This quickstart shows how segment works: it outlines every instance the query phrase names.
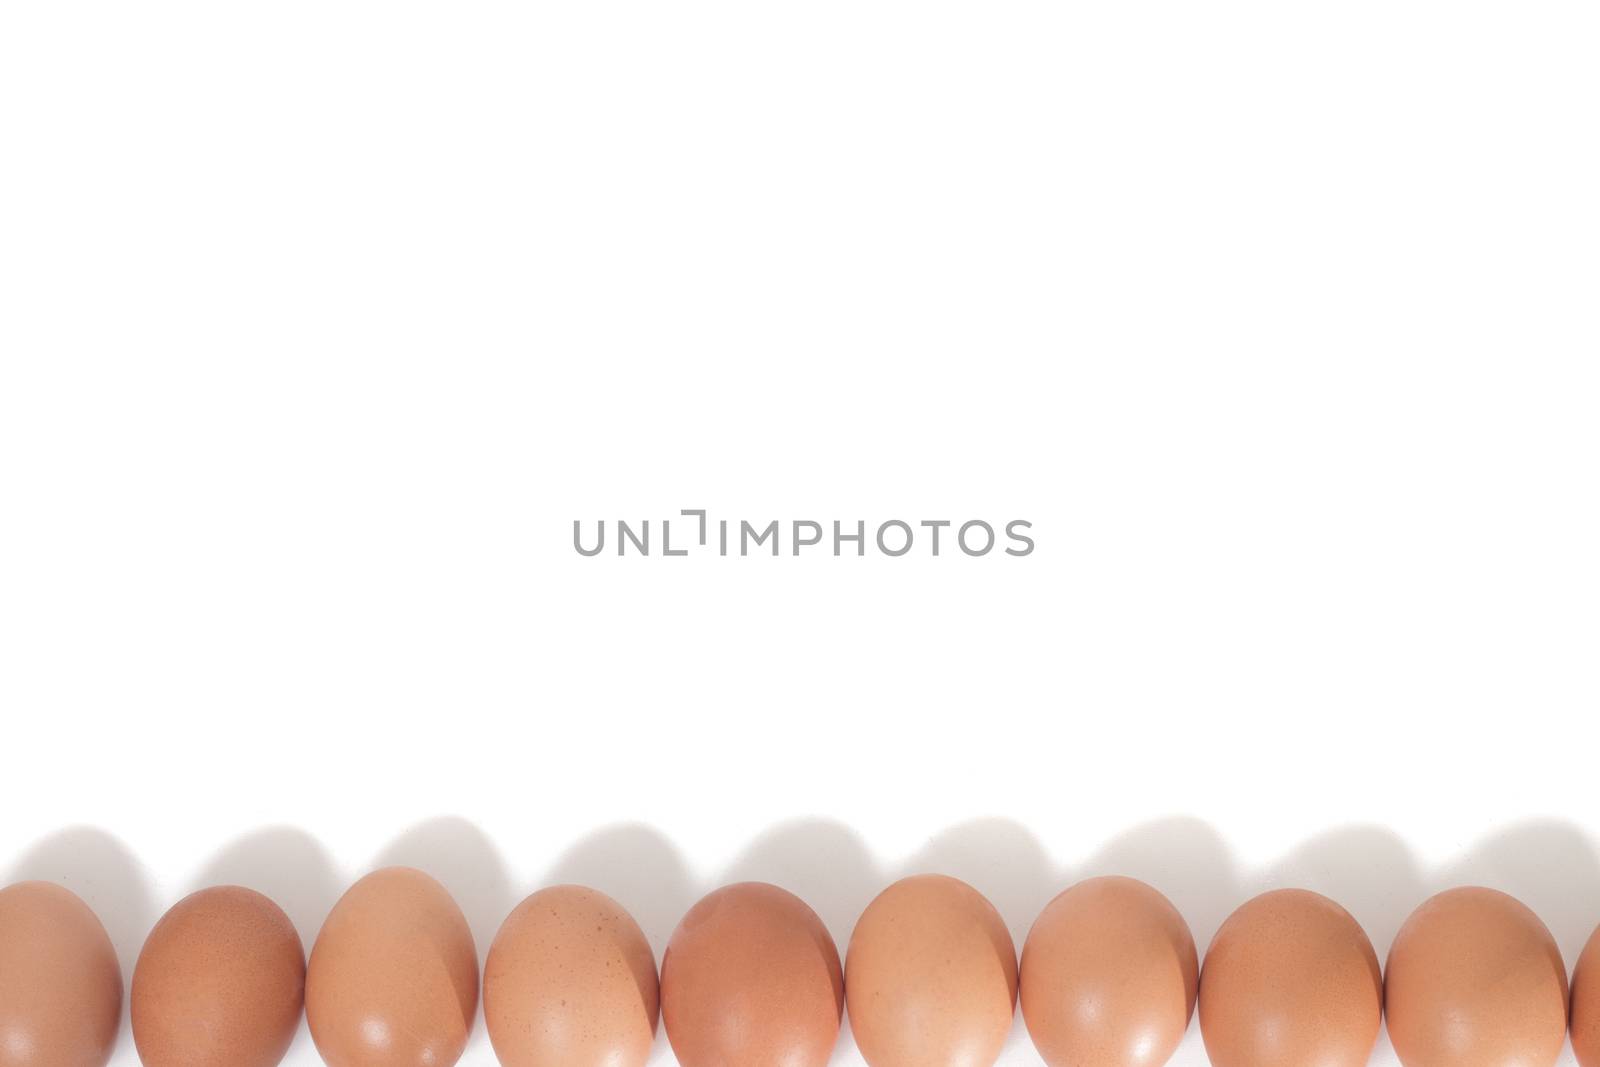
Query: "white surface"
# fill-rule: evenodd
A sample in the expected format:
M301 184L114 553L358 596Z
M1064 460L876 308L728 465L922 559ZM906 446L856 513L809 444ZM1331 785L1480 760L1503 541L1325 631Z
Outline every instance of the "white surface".
M185 891L214 880L246 881L279 897L309 939L344 883L385 860L428 866L454 889L484 945L515 899L550 880L589 880L625 902L658 946L698 893L737 876L775 879L810 899L843 944L858 909L897 872L944 869L988 892L1019 936L1052 893L1090 871L1142 874L1180 904L1202 945L1229 909L1266 885L1305 884L1350 906L1382 950L1405 915L1432 890L1469 879L1516 891L1552 925L1570 962L1600 913L1595 783L1600 577L1598 9L1591 3L680 4L78 3L14 0L0 9L0 873L61 878L97 906L129 966L150 922ZM572 519L657 518L700 506L733 519L1032 519L1039 549L1029 558L580 559L569 546ZM1004 1063L1037 1063L1019 1026ZM464 1063L493 1062L480 1027ZM1195 1031L1177 1062L1205 1062ZM303 1035L289 1063L317 1062Z

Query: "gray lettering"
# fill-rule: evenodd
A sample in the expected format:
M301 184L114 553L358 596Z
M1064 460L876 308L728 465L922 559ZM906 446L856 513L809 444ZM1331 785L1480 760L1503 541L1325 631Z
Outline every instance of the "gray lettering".
M670 540L670 520L663 519L663 525L662 547L664 556L685 556L689 553L687 549L679 549L675 550L671 547Z
M971 520L960 527L958 533L958 542L962 551L970 556L981 556L986 554L993 548L995 541L995 532L989 524L981 520ZM987 541L981 549L975 551L967 545L967 532L975 527L981 528L987 536Z
M758 547L770 537L772 542L771 553L774 557L779 554L778 521L774 518L762 532L754 537L754 542ZM746 520L741 520L740 545L740 555L748 555L751 535L756 534L755 528Z
M846 541L854 541L857 546L857 556L863 556L865 550L864 543L865 521L857 521L857 532L853 535L846 535L841 533L842 525L837 519L833 521L833 553L836 557L841 555L841 544Z
M908 524L900 520L889 520L879 526L876 535L876 541L879 549L883 554L893 557L901 556L908 552L912 546L913 532ZM904 531L904 544L897 550L891 550L887 545L885 539L885 531L892 527L897 527Z
M581 555L593 557L603 550L605 542L605 523L602 519L597 523L598 537L596 545L593 549L585 549L582 544L580 534L581 520L573 520L573 541L574 547Z
M697 516L699 521L699 544L704 547L707 542L707 513L705 509L682 509L680 514L686 516Z
M1013 540L1024 544L1026 548L1018 549L1009 547L1005 550L1007 554L1015 556L1026 556L1033 552L1035 544L1031 537L1016 532L1017 528L1031 529L1032 523L1026 520L1013 520L1007 524L1006 529L1007 536Z
M635 535L633 531L624 520L618 519L617 523L618 531L618 556L626 555L626 545L630 540L642 555L649 556L649 520L644 520L641 525L642 529L642 539Z
M810 520L795 520L793 524L792 545L792 555L799 556L801 547L814 545L820 543L823 535L823 530L821 524ZM803 527L814 531L814 536L807 538L802 538L801 531Z

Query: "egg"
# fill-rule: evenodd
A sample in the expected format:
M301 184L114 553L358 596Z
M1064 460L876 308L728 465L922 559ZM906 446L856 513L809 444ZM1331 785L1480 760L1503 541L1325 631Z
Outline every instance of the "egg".
M521 902L503 922L488 953L483 982L485 1021L494 1050L503 1067L643 1067L650 1054L658 1020L659 990L654 956L639 925L615 900L593 889L568 884L541 890Z
M1388 958L1386 993L1389 1033L1396 1052L1405 1067L1548 1067L1555 1063L1565 1040L1567 1017L1567 983L1564 963L1551 933L1531 910L1507 894L1486 888L1466 887L1442 892L1417 907L1396 936Z
M162 917L146 940L134 970L130 996L130 1011L136 1047L144 1067L275 1067L286 1053L299 1023L303 1005L305 958L299 937L288 917L269 898L241 886L206 888L183 899Z
M1020 969L1020 1001L1025 1024L1041 1057L1051 1067L1093 1064L1103 1067L1162 1067L1179 1047L1193 1014L1199 985L1198 956L1192 934L1179 912L1161 893L1145 883L1126 877L1100 877L1081 882L1055 897L1038 917L1025 940Z
M801 899L780 888L766 883L748 882L726 886L705 896L690 909L672 935L661 964L662 1019L680 1067L825 1067L836 1044L844 1000L843 974L836 946L819 918Z
M467 1042L477 1004L478 980L476 952L466 918L444 887L426 873L406 867L388 867L369 874L349 889L330 912L313 946L306 977L306 1014L313 1039L328 1067L449 1067L459 1059Z
M880 893L860 916L849 943L845 968L846 999L856 1045L870 1067L992 1067L1012 1027L1016 999L1017 969L1015 947L1003 921L991 903L968 884L950 877L928 874L901 879Z
M22 882L0 890L0 1064L4 1067L103 1067L111 1056L119 1029L123 986L117 957L106 931L91 909L71 891L50 882Z
M1600 928L1592 934L1582 952L1573 973L1570 1003L1571 1038L1575 1054L1581 1067L1600 1067Z
M1305 890L1285 889L1262 894L1245 903L1224 922L1209 947L1200 980L1199 1011L1202 1036L1213 1067L1366 1067L1378 1036L1382 1010L1382 978L1375 951L1364 931L1348 912L1326 897Z

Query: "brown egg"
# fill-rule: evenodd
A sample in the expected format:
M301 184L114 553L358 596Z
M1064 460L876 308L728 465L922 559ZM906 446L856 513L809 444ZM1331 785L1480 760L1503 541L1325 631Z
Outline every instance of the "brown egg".
M1125 877L1100 877L1081 882L1057 896L1037 918L1024 945L1020 971L1020 1000L1025 1023L1041 1056L1050 1067L1074 1067L1089 1063L1103 1067L1160 1067L1168 1061L1183 1038L1193 1014L1199 983L1197 950L1188 925L1166 897L1145 883Z
M0 1067L104 1067L114 1048L121 1015L122 983L117 957L106 931L91 909L72 892L55 884L35 881L15 884L0 891Z
M267 897L240 886L223 886L202 890L183 899L165 914L148 936L133 974L129 1009L137 1051L145 1067L273 1067L281 1061L298 1027L303 1005L305 959L300 939L288 917Z
M1411 915L1396 936L1388 958L1386 1000L1390 1038L1405 1067L1550 1067L1561 1052L1566 1032L1567 986L1565 967L1554 939L1535 914L1514 898L1494 890L1473 887L1448 890L1427 900Z
M1011 1029L1018 985L1015 947L1001 917L987 899L966 883L941 875L919 875L899 880L877 896L859 918L848 947L845 982L852 1032L862 1056L871 1067L992 1067Z
M1382 980L1376 953L1360 925L1339 904L1311 891L1288 889L1261 894L1236 910L1218 930L1205 959L1198 998L1202 1036L1213 1067L1365 1067L1374 1047L1381 1024Z
M392 866L367 875L348 890L329 914L313 946L306 978L306 1016L316 1046L329 1067L449 1067L458 1060L467 1042L476 1008L478 985L476 953L467 920L443 886L420 870Z
M643 933L631 916L609 896L582 886L566 885L543 889L524 900L504 921L488 953L483 988L486 1026L496 1054L504 1067L643 1067L649 1056L658 1020L659 990L654 956Z
M682 1067L822 1067L828 1062L837 1039L844 998L842 970L835 945L818 916L799 898L771 884L748 882L725 886L704 897L680 920L663 957L661 979L662 1014L669 1040Z
M1570 1004L1571 1040L1580 1067L1600 1067L1600 928L1591 936L1580 956L1573 974Z

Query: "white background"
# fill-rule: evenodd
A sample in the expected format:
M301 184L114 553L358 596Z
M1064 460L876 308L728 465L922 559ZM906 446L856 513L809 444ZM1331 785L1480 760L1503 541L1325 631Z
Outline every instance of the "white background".
M735 877L774 879L807 897L843 944L859 909L895 874L933 868L965 877L994 899L1020 940L1042 903L1081 875L1115 870L1148 878L1181 906L1202 946L1229 910L1258 889L1294 883L1330 893L1362 920L1382 954L1403 917L1432 890L1471 880L1515 891L1549 922L1570 962L1600 916L1595 759L1600 698L1600 195L1600 10L1589 2L1121 3L140 3L10 0L0 23L0 877L59 878L97 907L129 967L153 919L198 885L242 880L277 897L309 940L344 884L385 861L426 866L454 890L484 947L511 904L544 882L587 880L630 907L658 947L697 895ZM729 519L1031 519L1032 557L579 558L571 520L663 518L697 506ZM1019 1024L1003 1063L1038 1063ZM463 1063L493 1063L481 1026ZM1177 1062L1205 1062L1195 1029ZM288 1063L317 1062L303 1034Z

